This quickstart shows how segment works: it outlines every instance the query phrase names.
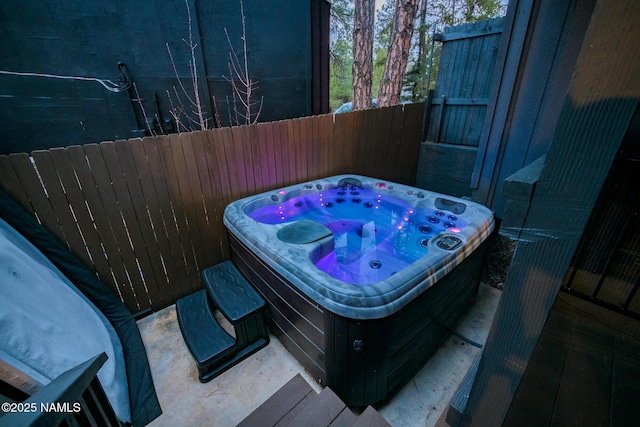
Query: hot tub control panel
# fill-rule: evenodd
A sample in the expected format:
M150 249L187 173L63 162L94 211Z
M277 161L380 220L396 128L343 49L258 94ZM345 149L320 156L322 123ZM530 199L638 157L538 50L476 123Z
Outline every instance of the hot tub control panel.
M450 235L440 236L436 241L435 244L438 248L445 250L454 250L459 247L462 243L462 239L456 236Z

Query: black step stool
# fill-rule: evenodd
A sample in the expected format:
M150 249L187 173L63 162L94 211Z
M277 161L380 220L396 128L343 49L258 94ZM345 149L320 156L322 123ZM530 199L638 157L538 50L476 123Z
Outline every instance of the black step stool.
M176 303L177 318L184 339L197 365L200 381L204 383L209 381L265 346L270 342L265 321L266 302L241 274L231 261L226 261L203 271L205 289L180 299ZM234 327L235 339L222 328L214 316L215 307Z

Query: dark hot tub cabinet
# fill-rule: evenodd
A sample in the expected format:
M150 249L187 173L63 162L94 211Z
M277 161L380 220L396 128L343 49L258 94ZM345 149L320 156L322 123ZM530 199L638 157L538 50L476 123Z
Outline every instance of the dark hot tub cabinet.
M450 329L472 301L477 291L486 247L494 226L493 213L479 204L413 187L357 175L341 175L283 188L233 202L225 209L224 222L229 231L233 262L268 301L272 331L284 345L322 385L330 386L349 406L364 406L381 401L412 377L450 334Z

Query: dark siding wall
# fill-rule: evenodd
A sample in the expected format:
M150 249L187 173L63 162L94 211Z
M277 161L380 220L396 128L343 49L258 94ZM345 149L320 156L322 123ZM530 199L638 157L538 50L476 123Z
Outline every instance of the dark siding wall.
M241 59L244 52L241 40L242 24L239 1L170 0L161 2L142 0L88 2L80 0L64 0L60 2L6 0L0 3L0 70L42 73L70 76L88 76L117 81L120 76L117 63L121 61L126 65L137 88L147 116L171 119L167 91L172 91L179 84L167 50L167 44L172 52L176 70L185 86L190 89L189 46L182 40L189 39L188 3L191 12L191 22L201 99L208 114L212 114L211 96L215 96L223 123L229 122L225 99L231 92L225 77L229 76L229 43L225 34L226 27L233 47ZM130 100L137 97L135 92L111 93L96 82L24 76L0 75L0 116L3 126L0 154L139 136L145 126L139 103ZM248 66L251 79L257 80L256 99L265 98L260 121L265 121L309 115L312 111L312 54L319 46L311 46L312 3L319 0L296 2L281 0L267 2L244 0L246 26ZM187 111L192 109L184 95L180 94Z
M506 34L499 52L500 70L495 73L492 85L492 95L479 145L479 151L473 175L474 198L491 207L501 218L506 200L501 196L502 184L506 178L546 153L555 129L571 77L595 1L579 1L560 2L542 0L538 1L511 1L509 7L515 16L505 29Z
M264 97L263 109L260 118L264 121L303 116L311 114L311 10L309 1L295 2L281 0L274 2L263 2L256 0L245 0L244 10L245 14L249 77L257 81L257 99ZM208 81L211 95L216 96L223 120L226 115L226 109L223 101L225 93L230 95L228 79L230 74L228 65L230 49L225 33L226 29L236 54L243 60L242 30L239 1L196 1L204 54L206 61Z
M549 124L553 129L546 160L535 188L504 288L470 394L461 425L501 425L528 363L596 201L598 193L603 184L640 100L640 43L640 26L636 25L640 16L640 3L635 0L598 0L585 31L581 35L583 39L573 69L571 81L564 93L555 95L565 97L557 122ZM592 416L599 424L620 425ZM571 392L575 397L587 391L577 387ZM567 417L578 425L582 425L580 417ZM584 378L586 370L573 371ZM575 2L579 7L586 7L585 2ZM556 404L563 405L559 395ZM541 420L534 420L532 424L540 424ZM544 28L544 21L536 23Z
M330 113L329 98L329 63L330 27L329 18L331 4L325 0L313 0L311 6L311 13L312 21L311 25L313 54L312 63L312 115Z

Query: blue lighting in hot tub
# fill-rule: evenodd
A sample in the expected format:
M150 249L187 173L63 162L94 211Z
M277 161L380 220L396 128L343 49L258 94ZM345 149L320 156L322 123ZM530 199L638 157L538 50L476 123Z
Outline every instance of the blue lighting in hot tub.
M418 227L418 229L421 233L426 234L428 234L432 232L433 230L431 226L424 224L420 224Z
M360 285L379 281L429 253L430 249L429 241L442 232L460 233L467 224L445 209L420 208L413 205L411 199L403 192L405 198L383 193L391 187L356 188L347 186L296 195L288 191L284 197L276 190L280 200L255 209L247 214L256 221L268 224L281 224L307 219L323 224L333 232L334 250L320 259L314 262L318 268L335 278ZM368 268L372 260L383 261L379 269Z

